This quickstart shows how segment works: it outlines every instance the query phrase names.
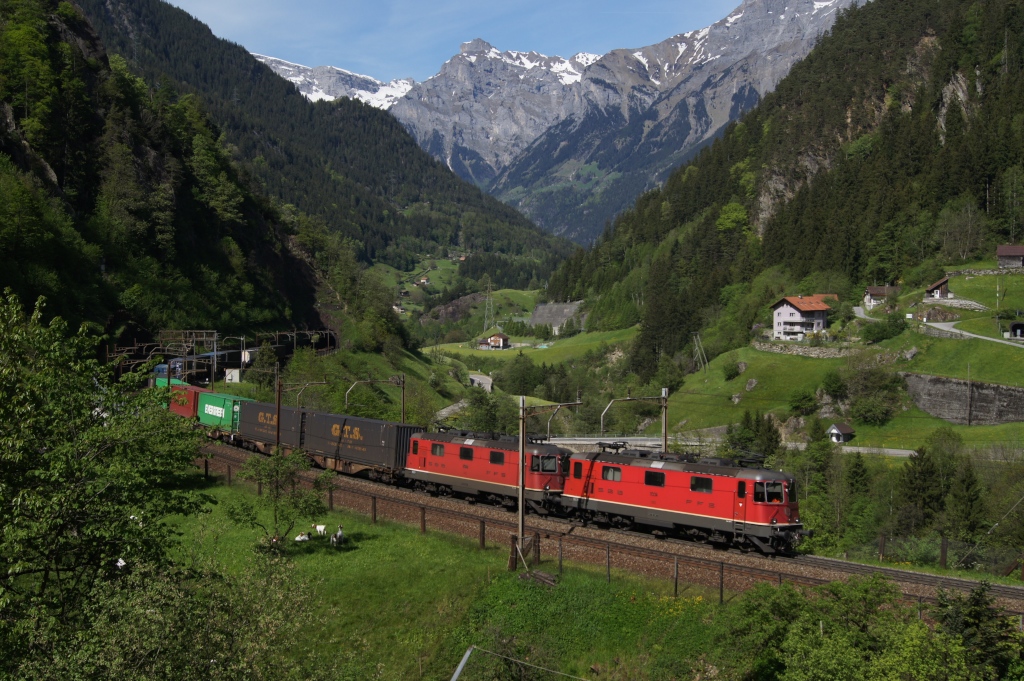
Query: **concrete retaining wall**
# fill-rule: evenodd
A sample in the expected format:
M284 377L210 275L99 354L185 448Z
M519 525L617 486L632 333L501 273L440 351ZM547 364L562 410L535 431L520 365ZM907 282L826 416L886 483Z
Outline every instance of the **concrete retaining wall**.
M938 376L907 373L903 373L909 394L918 407L929 414L959 425L992 425L1024 421L1024 389L1010 386L974 382Z
M922 324L915 330L923 335L940 338L953 339L959 339L957 340L968 338L958 331L948 331L923 324Z

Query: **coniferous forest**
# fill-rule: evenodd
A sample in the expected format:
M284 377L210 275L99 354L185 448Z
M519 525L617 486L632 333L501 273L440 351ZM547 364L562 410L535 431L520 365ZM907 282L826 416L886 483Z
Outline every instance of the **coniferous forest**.
M616 219L591 251L578 251L552 277L547 290L552 300L588 299L590 329L613 329L641 323L641 332L633 352L633 369L648 377L662 356L674 357L687 348L693 332L704 330L706 347L712 355L747 343L752 325L763 320L765 306L784 294L825 290L848 295L868 284L904 283L912 287L929 283L943 274L938 262L961 262L994 252L994 244L1016 242L1024 235L1024 212L1020 198L1024 183L1024 6L1015 0L876 0L846 11L812 51L757 108L729 128L720 139Z
M284 248L287 226L278 208L254 189L250 176L234 163L218 129L195 96L169 86L153 88L129 70L124 58L107 54L80 13L72 4L27 0L0 4L0 222L4 281L26 304L46 295L48 314L57 314L74 323L88 321L115 332L137 323L152 328L180 325L257 326L286 320L301 324L313 320L313 280L301 262Z
M323 220L330 229L359 242L362 259L410 270L418 254L433 250L438 244L467 251L485 251L525 257L526 263L540 262L545 277L569 251L567 244L537 229L520 214L461 180L422 150L391 115L346 97L334 102L310 103L288 82L279 77L240 46L214 36L210 29L183 11L158 0L84 0L79 4L109 49L122 55L148 82L173 84L177 89L199 95L222 130L237 159L257 179L266 194Z

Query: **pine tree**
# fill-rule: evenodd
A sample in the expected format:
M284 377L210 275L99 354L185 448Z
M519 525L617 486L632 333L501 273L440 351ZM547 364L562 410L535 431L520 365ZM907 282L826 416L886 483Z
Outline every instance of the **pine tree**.
M970 458L963 457L956 471L946 503L947 513L947 529L950 536L961 541L973 541L980 530L984 517L984 502L982 496L982 488L978 480Z
M922 447L909 457L901 477L899 487L904 504L901 510L901 529L909 532L913 532L929 525L944 508L944 499L938 479L938 468L927 448Z
M860 452L855 452L848 460L846 475L846 480L850 496L855 498L863 496L867 493L868 477L868 472L862 456Z

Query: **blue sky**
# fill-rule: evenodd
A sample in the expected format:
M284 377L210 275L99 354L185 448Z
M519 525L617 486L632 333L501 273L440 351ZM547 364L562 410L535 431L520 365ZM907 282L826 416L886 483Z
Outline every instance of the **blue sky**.
M216 35L237 42L252 51L307 65L333 65L383 80L408 77L421 81L436 73L442 64L458 51L461 42L480 37L502 50L535 51L568 57L579 52L604 53L612 49L639 47L659 42L673 35L714 23L740 4L738 0L534 0L318 0L168 0L209 25Z

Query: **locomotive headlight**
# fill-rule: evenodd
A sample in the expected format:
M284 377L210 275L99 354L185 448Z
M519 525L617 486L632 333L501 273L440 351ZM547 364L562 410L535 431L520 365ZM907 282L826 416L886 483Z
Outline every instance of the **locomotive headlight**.
M550 489L550 485L545 485L544 489L545 491L549 491Z
M773 525L777 524L777 519L773 517L770 522Z

